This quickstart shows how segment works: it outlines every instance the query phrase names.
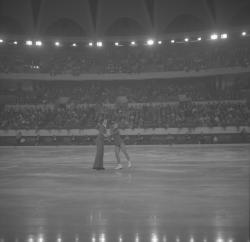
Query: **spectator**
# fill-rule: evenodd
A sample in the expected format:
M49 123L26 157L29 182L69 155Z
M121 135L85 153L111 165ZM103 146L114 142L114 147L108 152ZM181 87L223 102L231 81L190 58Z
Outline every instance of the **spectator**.
M25 108L18 110L11 108L7 108L1 112L0 124L2 129L53 129L94 128L97 121L104 117L110 120L116 118L120 118L121 127L126 128L153 128L166 127L170 128L175 127L180 128L184 127L188 128L203 127L207 127L246 126L250 124L250 115L249 108L246 104L225 102L213 103L193 103L189 103L163 106L155 105L133 107L129 107L123 110L119 109L103 107L98 108L92 107L87 107L71 106L63 108L59 107L55 107L54 109L30 108Z

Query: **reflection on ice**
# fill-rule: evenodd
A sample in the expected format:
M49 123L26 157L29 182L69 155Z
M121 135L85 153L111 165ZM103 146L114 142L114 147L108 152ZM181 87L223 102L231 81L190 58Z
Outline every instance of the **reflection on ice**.
M106 242L106 238L105 233L101 233L99 237L99 242Z
M137 233L136 232L135 241L136 242L140 242L139 234Z
M77 234L75 237L75 242L79 242L80 240L79 241L79 236Z
M224 240L220 237L216 239L216 242L224 242Z
M118 241L120 242L123 242L122 236L120 234L119 239Z
M62 242L62 240L61 235L58 235L57 238L57 242Z
M165 236L163 236L163 242L167 242L167 237Z
M151 236L151 242L158 242L159 241L158 237L156 233L152 233Z
M95 235L92 235L92 239L91 240L92 242L96 242L96 240Z
M44 236L45 235L41 234L38 236L38 240L36 241L40 242L44 242L45 240L44 241Z
M192 236L190 239L190 242L195 242L194 238Z
M34 237L31 235L29 235L28 240L28 242L34 242Z
M194 236L180 237L180 235L175 236L175 242L186 242L184 241L193 242L198 242L196 241L207 242L209 241L214 242L237 242L238 240L234 238L230 237L228 237L225 235L222 236L221 233L220 234L216 236L212 239L208 241L207 237L203 237L203 239L199 239L199 235L196 239ZM132 235L133 240L132 238L131 242L141 242L145 241L156 242L168 242L167 235L163 235L161 236L157 233L156 232L152 232L149 236L149 238L142 236L140 236L138 232L136 234ZM123 235L121 234L114 238L114 240L106 239L110 237L104 232L100 233L92 234L90 238L90 242L125 242ZM43 234L40 234L36 235L28 235L24 241L29 242L61 242L65 241L65 237L64 239L59 233L52 241L48 238L45 237L47 236ZM84 240L82 241L86 241L85 240L84 236L77 234L72 238L72 240L70 241L77 242L81 242L83 238ZM5 238L0 238L0 242L7 242L11 240L9 240ZM11 241L18 242L22 242L23 240L19 240L19 238L15 238L17 239ZM244 241L240 240L243 242L250 242L248 239Z

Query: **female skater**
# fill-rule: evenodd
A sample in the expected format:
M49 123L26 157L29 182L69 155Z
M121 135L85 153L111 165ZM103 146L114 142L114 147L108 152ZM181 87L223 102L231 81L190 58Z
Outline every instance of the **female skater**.
M119 154L121 150L124 154L128 162L128 166L129 168L132 167L132 166L129 155L128 156L127 150L125 144L122 139L120 135L119 129L118 127L118 123L116 122L114 122L112 126L110 131L114 141L115 149L115 153L117 161L117 165L115 169L122 169L122 167L120 159L120 155Z
M107 129L106 131L107 125L107 121L105 118L102 123L98 125L98 135L96 139L96 152L95 161L93 167L93 169L99 170L103 170L104 169L103 165L104 147L104 137L106 137Z

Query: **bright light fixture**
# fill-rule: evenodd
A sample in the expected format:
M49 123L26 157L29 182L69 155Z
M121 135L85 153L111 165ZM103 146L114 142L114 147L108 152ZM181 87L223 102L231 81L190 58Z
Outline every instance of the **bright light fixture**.
M214 40L218 39L218 35L216 34L212 34L210 37L211 40Z
M172 38L171 43L175 43L175 40L173 39Z
M197 39L198 41L202 41L200 40L203 38L199 37Z
M61 45L59 41L57 41L53 44L58 47Z
M228 38L228 34L224 33L222 34L221 35L221 39L227 39Z
M115 46L119 46L119 42L115 42Z
M78 45L75 43L73 43L72 46L75 47Z
M135 45L136 44L135 41L131 41L131 45Z
M189 41L189 38L185 38L184 41L187 42Z
M16 41L14 41L13 44L16 45L19 43Z
M147 45L151 45L149 46L154 45L154 40L150 39L148 40L147 41Z
M40 41L36 41L35 44L37 46L42 46L42 42Z
M240 34L243 36L246 36L247 33L244 31Z
M162 44L162 41L158 41L158 44Z
M97 47L102 47L103 45L104 44L100 41L99 41L96 43Z
M3 39L0 39L0 43L3 43L4 42Z
M33 44L34 43L30 40L27 40L26 43L27 46L32 46Z
M89 42L88 44L89 46L93 46L93 42Z

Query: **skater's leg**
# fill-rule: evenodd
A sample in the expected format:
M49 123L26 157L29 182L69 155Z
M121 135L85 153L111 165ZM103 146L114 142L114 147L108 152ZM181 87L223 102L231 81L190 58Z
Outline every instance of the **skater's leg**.
M120 147L119 146L115 146L115 154L117 162L117 165L115 169L121 169L122 168L120 158Z
M129 155L127 151L126 146L123 142L121 145L121 149L125 156L128 162L128 166L129 168L132 167L132 163L131 163Z
M130 158L125 145L124 143L122 144L121 145L121 150L125 156L128 162L129 160L130 162Z

